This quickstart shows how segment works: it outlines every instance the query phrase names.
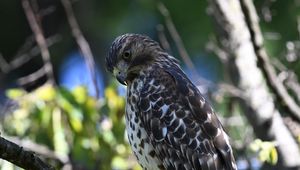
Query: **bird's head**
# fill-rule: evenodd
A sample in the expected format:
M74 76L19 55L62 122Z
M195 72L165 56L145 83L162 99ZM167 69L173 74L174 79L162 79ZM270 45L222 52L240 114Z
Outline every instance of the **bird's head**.
M116 38L113 42L110 48L109 54L106 58L106 64L107 70L113 73L113 74L121 84L125 85L127 84L138 75L141 70L152 63L159 60L159 56L164 53L164 52L158 43L146 36L137 34L125 34Z

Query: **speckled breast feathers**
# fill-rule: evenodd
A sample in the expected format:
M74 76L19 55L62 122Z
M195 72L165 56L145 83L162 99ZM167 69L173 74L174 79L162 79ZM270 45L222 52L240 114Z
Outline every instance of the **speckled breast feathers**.
M111 49L110 55L107 60L108 70L118 69L118 74L122 74L127 85L126 124L126 128L131 147L139 162L144 169L205 170L218 170L222 169L231 170L235 170L236 166L227 135L212 108L192 82L187 77L181 69L176 59L170 56L161 49L157 43L147 37L139 35L135 37L136 34L128 34L116 40ZM127 48L131 50L131 57L125 70L116 66L122 55L122 50ZM132 35L135 39L129 38L127 37ZM129 48L143 48L138 50ZM127 42L127 45L122 43Z

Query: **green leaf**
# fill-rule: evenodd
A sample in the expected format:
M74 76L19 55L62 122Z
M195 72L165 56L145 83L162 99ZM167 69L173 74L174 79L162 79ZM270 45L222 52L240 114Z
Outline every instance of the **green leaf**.
M76 105L77 105L76 99L75 98L71 92L67 89L63 87L60 87L58 90L59 93L62 98L63 98L71 104L75 106Z
M52 108L50 107L44 107L42 111L41 109L39 114L41 119L41 125L44 127L48 127L50 124L52 112Z
M112 132L113 131L105 131L102 133L104 141L111 145L114 145L116 142L114 135Z
M83 86L79 86L75 87L72 91L72 93L75 99L78 103L82 104L87 100L88 96L87 89Z
M56 92L55 88L51 85L49 84L45 84L47 85L44 85L35 90L34 93L38 99L46 101L49 101L54 100L55 96L56 96Z
M250 145L250 149L255 152L258 152L261 147L262 141L259 139L257 139L253 141Z
M21 89L13 88L14 89L10 89L6 91L6 96L11 99L15 99L14 100L26 94L26 91L25 91Z
M119 156L117 156L113 158L112 163L112 168L115 169L123 170L128 169L128 165L127 161L123 158Z
M61 111L59 108L55 108L53 111L52 122L53 123L52 126L54 135L53 136L53 140L55 152L59 154L66 155L69 153L69 146L66 140L66 138L62 124Z
M69 121L71 125L71 126L76 132L80 132L81 131L83 126L82 124L83 116L81 111L75 108L73 108L71 112L67 112L68 114Z
M258 156L260 161L269 163L273 165L275 165L276 164L278 160L278 156L276 148L274 142L264 141L259 140L261 139L256 139L255 141L250 144L250 149L253 151L258 153Z
M270 157L269 162L273 165L275 165L276 164L278 160L278 156L277 151L275 147L272 147L270 152L269 159Z
M124 99L122 97L118 96L116 90L112 88L108 87L105 91L105 97L107 98L107 102L108 106L112 109L118 109L123 107L125 103Z

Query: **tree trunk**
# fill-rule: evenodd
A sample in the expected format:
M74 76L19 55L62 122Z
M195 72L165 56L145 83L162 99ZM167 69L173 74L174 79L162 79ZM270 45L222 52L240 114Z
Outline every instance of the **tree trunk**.
M259 60L257 53L258 50L265 52L262 45L263 39L261 35L256 12L252 0L209 0L210 8L216 24L216 28L218 32L218 39L222 47L228 53L228 61L229 75L235 86L236 86L244 92L245 97L241 101L245 114L253 128L256 135L263 140L275 141L277 145L277 150L279 155L276 169L299 169L300 165L300 154L299 147L290 132L285 125L282 118L272 94L270 93L269 88L262 69L258 66ZM249 25L249 22L255 22L253 24L257 30L252 30ZM250 11L253 18L248 19ZM247 5L247 10L245 14L245 5ZM269 168L274 169L274 167L270 167Z

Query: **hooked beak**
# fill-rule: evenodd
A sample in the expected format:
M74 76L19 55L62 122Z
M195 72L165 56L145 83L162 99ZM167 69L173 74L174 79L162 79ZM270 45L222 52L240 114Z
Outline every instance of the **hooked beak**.
M127 78L126 74L125 74L122 72L115 70L114 69L114 74L116 78L119 82L120 84L121 82L121 84L126 86L127 85L126 80L126 76Z
M121 75L117 75L116 77L118 81L122 84L126 86L127 85L125 79L125 77Z

